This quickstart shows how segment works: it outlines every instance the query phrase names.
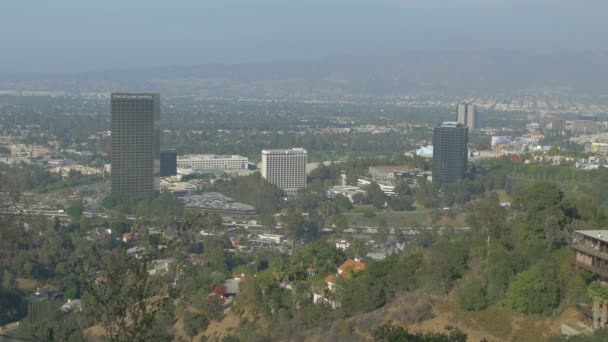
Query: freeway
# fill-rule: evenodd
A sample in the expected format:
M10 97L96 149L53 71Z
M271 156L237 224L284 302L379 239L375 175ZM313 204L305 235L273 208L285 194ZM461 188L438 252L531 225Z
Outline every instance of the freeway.
M0 210L0 213L28 216L41 215L49 217L67 218L69 217L64 210L36 209L13 208L9 209ZM228 229L243 228L254 233L266 233L269 231L279 229L275 227L268 227L258 224L230 222L223 222L222 225ZM344 230L345 233L364 234L372 234L376 233L379 227L365 226L352 226ZM429 227L421 228L403 227L403 233L407 235L418 235L421 229L442 231L449 228L444 227L433 228ZM118 216L106 214L99 214L92 212L83 212L83 216L94 218L100 217L105 219L110 218L117 218ZM470 227L458 227L454 228L450 228L461 231L466 231L470 230ZM129 220L135 220L138 218L134 215L128 215L125 217ZM324 231L333 231L333 228L325 228ZM389 233L394 233L394 229L389 227Z

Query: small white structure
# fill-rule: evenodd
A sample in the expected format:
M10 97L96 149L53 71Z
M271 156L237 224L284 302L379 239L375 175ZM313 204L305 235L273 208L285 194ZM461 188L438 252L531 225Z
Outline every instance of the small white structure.
M59 308L63 312L81 312L82 310L82 304L80 299L76 299L72 300L73 299L68 299L68 301Z
M341 240L338 242L336 242L336 248L341 250L345 251L350 248L351 243L346 240Z
M259 240L263 240L279 244L283 242L284 237L283 235L271 234L259 234L258 237Z

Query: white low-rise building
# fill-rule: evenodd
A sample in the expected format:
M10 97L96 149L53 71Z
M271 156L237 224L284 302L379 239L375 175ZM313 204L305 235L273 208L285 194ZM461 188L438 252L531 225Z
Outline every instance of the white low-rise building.
M193 155L177 156L177 166L180 168L188 168L196 171L217 170L231 171L236 170L247 170L248 166L248 158L237 155L224 155L205 154L201 155Z
M395 194L394 189L395 189L394 185L389 185L379 182L377 182L377 183L382 191L388 196L394 196ZM364 187L369 185L374 181L367 179L363 178L359 178L357 182L357 183L360 188L364 188Z

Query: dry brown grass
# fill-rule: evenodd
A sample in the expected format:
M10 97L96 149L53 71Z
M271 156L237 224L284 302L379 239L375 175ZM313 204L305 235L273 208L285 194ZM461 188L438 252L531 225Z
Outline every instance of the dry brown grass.
M377 310L347 319L342 319L309 331L303 336L298 337L296 341L365 341L371 339L371 332L377 327L388 321L392 321L415 332L445 332L446 325L456 327L468 335L469 341L480 341L484 339L491 341L542 341L559 334L561 322L576 320L576 310L567 308L560 316L546 317L525 317L514 314L507 308L496 305L480 312L465 312L458 310L453 294L448 297L430 296L420 292L399 294L392 302ZM221 341L224 336L237 333L243 326L244 321L249 328L256 319L245 314L239 317L229 310L221 322L212 322L204 333L196 336L193 342L205 337L210 341ZM258 329L267 330L267 322L261 323ZM182 333L176 332L176 337L186 338L182 328ZM178 320L176 328L184 323Z
M496 338L503 340L510 336L513 330L513 321L511 312L499 306L493 306L485 310L476 312L464 312L460 311L454 312L454 317L459 321L466 325L490 334Z
M16 284L18 288L22 290L27 291L35 290L36 288L43 287L43 283L35 279L27 278L17 278L16 280Z
M229 310L225 315L223 320L219 322L212 320L205 332L197 336L198 339L205 337L210 341L221 341L222 337L231 334L235 334L239 326L240 319Z

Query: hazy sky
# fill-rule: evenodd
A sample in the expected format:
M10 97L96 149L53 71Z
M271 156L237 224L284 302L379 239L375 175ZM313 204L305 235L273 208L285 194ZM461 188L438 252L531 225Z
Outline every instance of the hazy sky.
M188 65L212 62L233 63L263 61L305 60L336 56L363 55L384 55L408 50L469 49L494 49L560 51L565 49L584 50L601 50L608 46L608 1L604 0L172 0L56 0L52 1L0 0L0 75L15 72L81 71L135 66Z

